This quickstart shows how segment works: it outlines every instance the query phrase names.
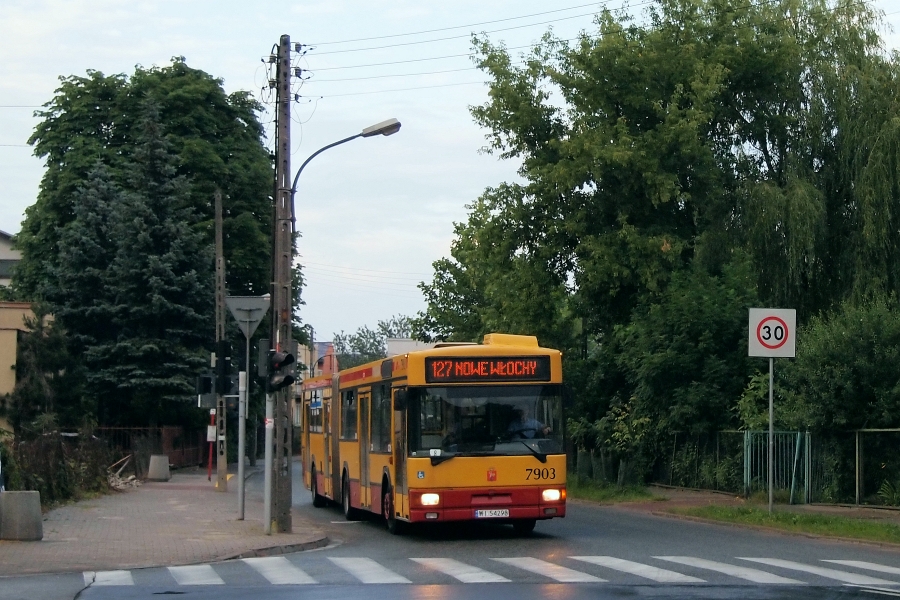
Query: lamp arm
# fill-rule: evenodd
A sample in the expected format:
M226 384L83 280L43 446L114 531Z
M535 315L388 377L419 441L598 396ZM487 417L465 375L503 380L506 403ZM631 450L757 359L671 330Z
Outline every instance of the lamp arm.
M314 158L326 150L339 145L363 136L361 133L340 140L325 146L321 148L308 157L302 164L298 170L293 180L290 192L291 194L291 217L292 233L296 232L295 226L296 220L294 205L294 196L296 192L297 184L300 174L308 163Z

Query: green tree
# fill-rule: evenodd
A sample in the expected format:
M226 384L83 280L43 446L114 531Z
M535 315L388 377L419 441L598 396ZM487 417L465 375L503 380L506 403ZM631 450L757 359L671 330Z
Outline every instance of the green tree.
M359 327L356 332L349 334L342 332L333 334L334 351L341 369L349 368L387 357L387 338L409 338L413 330L413 321L409 316L396 315L386 320L380 320L374 330L366 326Z
M427 335L468 340L494 327L533 333L564 350L586 418L595 419L636 397L635 413L656 402L667 408L660 413L672 427L706 428L734 421L729 414L746 380L745 363L728 364L742 342L734 331L750 301L797 308L802 321L851 297L898 292L900 228L894 227L900 123L897 57L887 58L878 34L879 17L869 6L848 0L809 0L735 4L718 0L657 0L640 23L606 10L597 16L595 30L570 43L549 35L517 62L504 47L477 38L478 64L490 77L489 101L473 109L474 119L487 130L488 151L521 162L522 184L504 184L488 190L470 209L468 222L457 225L450 257L436 262L433 282L422 285L429 305L418 321ZM714 321L691 329L736 345L686 335L653 315L666 313L685 329L691 320L671 288L694 299ZM670 355L675 350L698 359L705 372L686 367ZM741 257L749 256L751 278L732 279ZM668 370L674 378L675 388L659 385ZM638 344L645 354L623 346L623 338ZM717 298L723 306L709 306L701 298ZM723 289L733 289L734 299L723 296ZM699 288L685 291L685 280Z
M781 403L779 426L823 432L846 431L863 428L900 428L900 378L896 366L900 357L900 313L896 300L881 297L856 303L848 302L828 313L814 318L798 331L797 356L795 360L776 362L776 373L781 381L776 406Z
M191 225L211 243L214 236L213 192L218 188L223 192L225 245L229 292L238 295L260 295L269 291L271 219L272 159L263 144L263 129L256 115L261 108L248 92L224 93L221 80L187 65L183 58L175 58L168 67L137 68L130 78L124 75L106 75L90 69L85 76L64 76L53 98L36 115L41 120L30 140L36 155L45 159L46 169L36 203L29 208L15 243L24 253L13 283L21 296L36 300L59 262L60 231L73 220L75 191L85 184L98 162L107 167L109 178L119 186L127 184L128 171L143 131L140 122L143 103L150 98L157 105L164 134L176 157L176 173L184 177L188 188L179 198L180 208L192 208L197 217Z
M8 417L16 435L25 439L41 433L40 417L68 428L79 428L85 424L84 420L94 414L96 408L80 394L84 376L80 371L79 363L68 353L68 339L59 324L50 319L45 307L37 304L34 317L26 320L27 331L18 333L16 365L16 384L12 392L0 405L0 413Z
M202 352L212 332L212 255L200 232L191 226L196 220L186 197L189 189L185 178L176 174L177 159L163 133L155 103L146 101L139 139L129 163L121 166L126 188L113 183L105 166L99 165L90 176L89 185L75 193L74 218L61 232L59 256L50 270L50 282L38 290L70 333L85 366L87 395L96 399L101 424L149 424L175 419L192 395L193 376L206 364Z

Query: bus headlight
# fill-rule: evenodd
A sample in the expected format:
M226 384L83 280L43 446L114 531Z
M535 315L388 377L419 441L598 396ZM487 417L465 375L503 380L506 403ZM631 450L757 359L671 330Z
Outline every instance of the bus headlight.
M423 493L420 500L423 506L437 506L440 502L440 495L436 493Z
M550 502L559 501L561 497L561 493L559 489L546 489L542 491L542 500L546 502Z

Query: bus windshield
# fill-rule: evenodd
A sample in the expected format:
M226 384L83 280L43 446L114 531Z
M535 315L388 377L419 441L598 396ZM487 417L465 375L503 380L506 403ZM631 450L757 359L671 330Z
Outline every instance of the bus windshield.
M408 408L409 455L415 457L442 456L516 455L542 455L563 453L562 389L560 385L506 385L502 386L466 386L410 388Z

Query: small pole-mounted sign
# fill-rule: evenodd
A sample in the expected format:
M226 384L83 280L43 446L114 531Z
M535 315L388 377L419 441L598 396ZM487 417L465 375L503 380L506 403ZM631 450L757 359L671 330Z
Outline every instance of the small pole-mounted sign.
M752 357L769 357L769 426L768 449L768 482L769 512L772 513L774 501L774 417L773 385L774 357L794 358L796 351L796 309L769 309L749 308L748 355Z

